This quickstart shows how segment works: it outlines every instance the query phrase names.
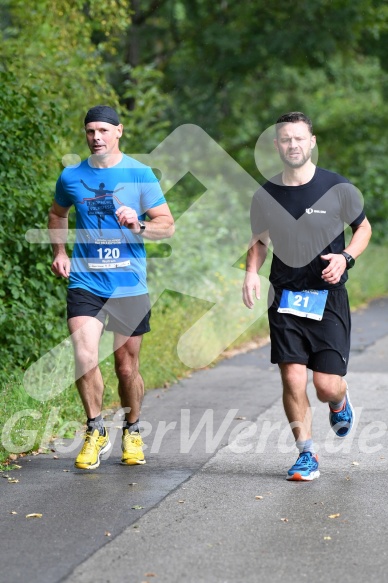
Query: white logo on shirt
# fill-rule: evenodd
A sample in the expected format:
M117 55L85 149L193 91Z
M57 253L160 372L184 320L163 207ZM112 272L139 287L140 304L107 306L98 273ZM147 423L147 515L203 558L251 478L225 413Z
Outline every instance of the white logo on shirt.
M308 214L317 213L322 214L326 214L326 211L324 210L316 210L311 208L307 208L309 209L306 209L306 213Z

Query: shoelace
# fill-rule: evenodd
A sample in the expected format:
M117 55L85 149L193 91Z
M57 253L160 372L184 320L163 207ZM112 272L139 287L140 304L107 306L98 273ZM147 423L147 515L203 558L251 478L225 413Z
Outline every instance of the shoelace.
M140 435L129 434L129 433L124 436L124 443L125 447L126 447L130 445L141 445L141 439Z
M301 453L298 459L295 464L295 465L302 466L311 464L312 462L313 461L311 452L305 452Z
M85 454L92 450L95 446L97 439L98 438L89 433L85 433L85 441L81 451L81 453Z

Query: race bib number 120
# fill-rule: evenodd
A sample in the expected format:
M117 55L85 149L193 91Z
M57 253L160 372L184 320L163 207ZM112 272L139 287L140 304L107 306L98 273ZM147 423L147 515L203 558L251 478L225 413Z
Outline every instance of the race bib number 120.
M322 320L327 298L328 292L327 290L305 290L296 292L287 290L283 290L278 310L278 312L292 314L297 316L311 318L319 321Z
M129 246L125 244L122 244L120 240L112 241L99 240L94 243L88 244L88 265L89 269L98 269L98 270L123 268L130 265L129 250Z

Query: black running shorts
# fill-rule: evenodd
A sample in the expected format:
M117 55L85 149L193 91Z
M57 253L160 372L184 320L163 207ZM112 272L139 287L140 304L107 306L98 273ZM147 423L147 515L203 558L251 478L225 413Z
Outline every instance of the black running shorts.
M346 375L350 349L350 341L351 321L349 304L346 287L329 291L324 313L321 321L277 312L282 291L276 290L273 304L269 308L268 313L270 329L271 347L271 362L275 364L286 363L296 363L303 364L314 371L343 376Z
M139 336L150 331L150 322L151 313L150 302L148 294L118 298L107 298L101 297L81 288L70 288L67 293L67 319L82 316L94 317L104 324L106 330L116 332L125 336ZM107 325L105 324L108 317Z

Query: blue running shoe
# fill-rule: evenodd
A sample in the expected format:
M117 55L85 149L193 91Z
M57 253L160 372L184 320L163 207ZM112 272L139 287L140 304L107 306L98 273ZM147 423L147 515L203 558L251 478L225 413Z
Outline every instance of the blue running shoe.
M330 408L329 415L330 424L334 431L338 437L343 438L347 436L350 432L353 426L355 414L353 408L350 402L349 397L348 391L346 391L345 402L341 410L335 411Z
M311 481L319 477L320 473L319 471L318 456L309 452L302 452L295 463L288 471L287 480L300 481Z

